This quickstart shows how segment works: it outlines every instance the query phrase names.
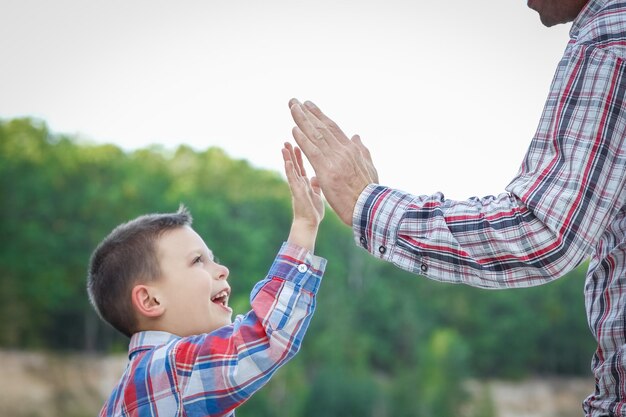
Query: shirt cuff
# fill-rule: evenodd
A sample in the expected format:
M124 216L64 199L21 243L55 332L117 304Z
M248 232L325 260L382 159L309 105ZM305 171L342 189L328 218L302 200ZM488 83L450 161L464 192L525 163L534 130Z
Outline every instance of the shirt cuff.
M399 226L410 204L414 200L414 196L376 184L370 184L363 190L358 199L353 214L353 231L355 243L376 257L386 260L390 260L395 248Z
M327 260L321 257L315 255L310 251L297 245L288 242L284 242L281 247L272 267L270 271L270 276L281 278L302 287L309 292L316 293L319 288L320 283L326 267Z

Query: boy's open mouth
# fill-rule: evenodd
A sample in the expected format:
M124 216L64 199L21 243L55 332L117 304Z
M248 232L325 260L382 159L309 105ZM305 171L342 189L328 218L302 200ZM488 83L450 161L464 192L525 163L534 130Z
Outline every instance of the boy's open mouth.
M228 304L229 293L230 293L229 289L225 289L220 291L216 294L211 297L211 302L220 305L225 308L229 309Z

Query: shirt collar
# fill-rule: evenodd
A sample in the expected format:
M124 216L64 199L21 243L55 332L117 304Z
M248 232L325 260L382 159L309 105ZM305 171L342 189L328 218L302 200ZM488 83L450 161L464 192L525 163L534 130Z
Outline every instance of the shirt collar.
M142 331L144 332L139 332L132 335L129 346L129 358L133 356L137 352L154 348L160 346L162 346L172 341L180 339L180 337L170 333L161 331Z
M605 5L609 0L589 0L583 8L577 17L574 21L572 26L570 30L570 38L576 38L581 28L589 22Z

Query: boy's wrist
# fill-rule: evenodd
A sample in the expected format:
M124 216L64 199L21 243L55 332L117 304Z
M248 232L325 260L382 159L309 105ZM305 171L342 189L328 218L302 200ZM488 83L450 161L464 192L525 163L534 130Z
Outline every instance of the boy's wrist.
M288 242L292 243L309 250L313 253L317 234L319 228L319 224L318 222L301 219L294 219L292 223L288 239Z
M296 227L297 228L303 230L309 230L315 233L317 233L317 231L319 227L319 223L317 220L313 220L304 218L299 218L297 217L292 220L292 228Z

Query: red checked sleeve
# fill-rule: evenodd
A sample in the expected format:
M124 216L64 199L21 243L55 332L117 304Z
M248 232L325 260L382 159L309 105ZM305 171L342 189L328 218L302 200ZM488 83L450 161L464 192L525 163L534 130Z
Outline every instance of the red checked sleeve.
M479 287L501 288L537 285L559 277L573 268L586 258L626 203L626 67L624 61L611 52L572 42L559 66L537 131L518 174L504 193L494 197L474 198L463 201L446 200L443 195L417 196L373 184L367 187L358 199L353 218L353 229L357 243L374 255L409 271L447 282L460 282Z
M266 277L255 286L251 294L252 311L244 316L238 316L232 325L224 327L210 334L182 340L174 350L178 384L183 395L183 406L188 415L227 415L266 383L277 369L284 364L298 352L315 308L315 297L320 285L326 261L297 246L284 243Z

